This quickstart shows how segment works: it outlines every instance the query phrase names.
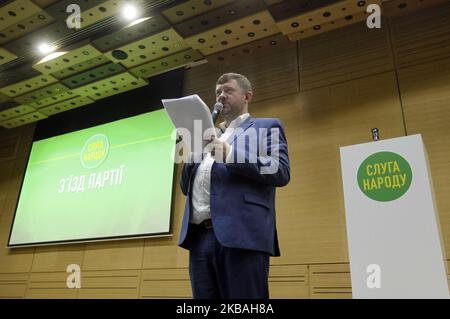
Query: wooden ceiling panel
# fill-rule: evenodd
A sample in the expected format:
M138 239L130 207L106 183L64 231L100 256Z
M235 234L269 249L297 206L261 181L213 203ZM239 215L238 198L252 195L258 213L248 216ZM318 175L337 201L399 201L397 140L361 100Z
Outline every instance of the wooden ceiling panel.
M50 116L59 113L86 105L94 102L95 101L87 97L77 96L77 97L61 102L53 104L42 108L38 111L48 116Z
M144 86L149 83L143 79L134 77L133 75L125 71L124 73L116 75L106 79L83 86L72 91L74 94L88 97L94 100L98 100L106 97L120 93Z
M349 25L365 20L367 18L367 14L364 12L359 12L348 16L321 24L315 25L311 27L307 28L306 27L302 30L298 32L288 34L287 36L289 40L294 42L308 37L316 35L336 29Z
M50 74L56 78L61 79L62 79L73 76L73 75L99 66L110 62L110 60L106 57L104 55L100 55L85 61L78 63L57 71Z
M288 35L295 33L300 33L300 35L290 37L293 39L298 38L302 38L305 33L311 34L312 32L307 30L313 29L315 31L323 30L320 32L322 32L337 28L346 24L341 20L343 19L350 24L361 20L361 14L366 14L367 1L361 0L344 0L326 7L318 9L277 22L279 28L283 34ZM381 5L381 0L371 0L371 3Z
M10 26L19 23L26 18L31 16L41 11L41 8L29 0L16 0L2 7L0 13L0 30L5 29Z
M94 46L103 52L109 51L115 48L123 46L134 41L138 40L166 29L170 28L170 24L160 15L155 15L155 16L144 18L145 20L139 23L126 26L116 32L110 33L102 37L97 39L92 42Z
M40 75L8 86L7 86L0 89L0 92L10 97L15 97L40 88L48 85L58 81L50 75Z
M400 16L419 10L424 9L441 4L448 3L448 0L425 0L427 1L421 0L392 0L383 3L383 13L390 17L396 17Z
M114 62L120 63L129 68L138 65L164 57L188 49L189 47L172 27L171 28L162 32L134 42L130 44L104 54Z
M74 95L70 89L64 85L60 83L56 83L21 96L15 98L14 100L22 104L28 105L37 109L47 105L49 105L72 98Z
M0 122L2 122L6 120L22 116L29 113L36 111L33 107L26 105L19 105L17 106L16 106L0 112Z
M162 12L165 17L172 23L175 24L202 14L233 2L234 0L190 0L177 5L172 7Z
M22 20L15 24L9 26L4 29L0 30L0 44L6 43L30 33L35 31L55 21L46 11L41 11Z
M95 7L105 2L105 0L84 0L80 1L68 0L60 0L49 6L45 10L49 13L56 19L59 21L65 21L71 13L67 13L67 7L72 4L77 4L80 8L81 13L86 12Z
M28 79L42 74L32 68L31 64L23 64L18 67L12 68L6 70L1 72L0 81L0 88Z
M292 17L297 16L322 8L332 5L332 4L342 2L342 0L313 0L315 1L307 0L296 0L294 1L284 1L270 7L269 6L269 10L276 22L281 21Z
M35 111L36 112L29 113L25 115L15 118L0 122L0 126L2 126L6 128L12 128L20 126L39 121L40 120L47 118L48 116L42 113Z
M16 55L1 47L0 48L0 65L7 63L16 59L17 57Z
M279 30L269 12L266 10L241 19L227 25L216 28L189 38L185 40L191 47L199 51L204 55L208 55L247 43L279 33Z
M89 84L90 83L98 81L102 79L107 78L116 74L124 72L126 69L122 65L111 62L75 75L60 81L72 89Z
M2 45L11 52L19 56L23 55L24 56L29 55L31 52L33 58L37 57L43 54L38 52L37 47L40 43L45 42L51 44L55 44L57 40L62 38L71 36L76 31L73 29L69 29L65 22L54 22L24 36L20 38L7 43L8 44Z
M175 28L182 37L186 38L197 34L202 33L220 26L226 25L231 22L238 20L250 15L266 10L267 8L263 2L251 0L241 0L207 13L176 25Z
M95 48L90 44L88 44L73 50L69 50L68 52L53 59L46 61L44 59L33 65L33 68L45 74L52 73L86 61L101 55L102 53Z
M195 50L189 49L158 60L147 63L134 68L130 69L130 73L131 73L137 77L143 77L147 78L185 66L192 62L204 58L201 54Z
M250 55L254 56L267 54L268 50L279 50L285 47L294 45L284 36L280 34L278 34L265 38L234 48L208 56L208 63L212 66L219 66L225 63L232 63L232 61L240 60Z

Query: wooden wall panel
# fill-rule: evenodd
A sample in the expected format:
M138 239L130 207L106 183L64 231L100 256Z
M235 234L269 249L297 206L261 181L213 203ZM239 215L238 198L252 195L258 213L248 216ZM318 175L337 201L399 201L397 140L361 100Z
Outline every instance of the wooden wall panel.
M0 215L2 215L4 210L4 207L6 202L7 196L10 186L10 181L12 172L14 165L14 161L9 160L11 161L4 162L0 162Z
M24 172L32 137L34 130L34 125L28 125L12 131L7 131L3 133L2 137L15 136L20 136L18 150L15 157L6 162L2 162L2 168L9 171L0 171L1 187L2 194L0 196L3 200L0 204L1 213L0 214L0 273L27 273L31 270L34 248L22 248L13 250L6 248L7 246L11 226L19 194L19 190ZM12 296L17 293L17 289L22 289L16 285L7 285L3 287L3 293L7 295L6 290L12 290L9 292Z
M84 252L84 245L61 245L63 246L49 247L36 247L32 267L32 271L36 272L55 271L53 272L62 271L66 271L68 265L75 264L81 266L83 262Z
M339 298L343 298L347 299L352 297L351 282L349 264L329 264L327 265L311 265L309 268L310 284L311 298L315 299L332 298L336 299Z
M13 298L15 299L20 298L24 298L26 293L29 274L27 273L9 273L5 274L0 274L0 299L9 298Z
M18 194L19 183L14 182L15 177L13 177L10 181L11 186L6 199L4 213L0 217L0 273L12 273L29 272L31 269L32 260L33 258L34 248L24 248L8 249L7 246L17 198ZM17 176L14 169L12 176Z
M16 158L19 145L20 141L20 135L14 135L10 133L11 134L8 134L0 135L0 163L2 162L14 160Z
M398 68L402 68L416 64L438 59L450 57L450 3L445 5L415 12L414 14L392 19L391 25L394 54L396 58L396 63Z
M140 269L142 266L144 239L138 239L136 240L129 240L110 242L87 243L85 248L83 264L81 268L82 271L97 270L115 270L136 269Z
M81 288L78 297L82 299L87 299L91 298L98 299L120 299L129 298L137 299L139 292L140 274L140 270L133 270L111 271L101 270L103 271L83 271L81 277Z
M140 293L140 298L192 298L192 293L189 278L188 268L167 268L165 269L150 269L142 270L142 279Z
M349 80L363 77L391 70L394 68L393 60L386 25L384 21L382 29L368 29L364 21L353 25L299 41L299 61L301 90L303 91Z
M68 289L67 286L66 281L69 274L66 272L34 272L30 274L29 284L26 296L27 298L38 299L73 299L77 297L78 289Z
M274 265L270 267L269 280L269 286L270 298L281 299L298 298L309 298L308 266L304 265Z
M398 71L400 90L404 109L406 126L408 134L422 134L429 158L435 192L435 197L440 219L441 230L446 250L446 255L450 257L450 182L449 178L450 174L450 80L450 58L447 59L420 65L404 69Z

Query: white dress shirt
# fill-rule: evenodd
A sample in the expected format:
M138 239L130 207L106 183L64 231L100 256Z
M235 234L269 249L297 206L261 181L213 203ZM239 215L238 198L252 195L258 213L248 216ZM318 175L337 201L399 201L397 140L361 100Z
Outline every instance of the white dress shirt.
M215 160L209 152L207 154L200 164L196 171L194 178L192 190L192 211L190 215L190 223L199 224L204 220L211 218L210 203L211 170ZM218 139L225 142L232 134L235 128L239 127L249 116L249 113L245 113L233 120L228 127L225 127L224 122L220 123L219 125L223 133ZM231 147L228 156L232 156L232 149Z

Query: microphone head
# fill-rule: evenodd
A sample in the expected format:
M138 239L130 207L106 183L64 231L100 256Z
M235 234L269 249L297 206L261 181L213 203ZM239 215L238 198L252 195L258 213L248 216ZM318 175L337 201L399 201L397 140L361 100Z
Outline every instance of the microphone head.
M213 110L214 109L216 111L221 112L223 108L223 104L221 102L217 102L214 106Z

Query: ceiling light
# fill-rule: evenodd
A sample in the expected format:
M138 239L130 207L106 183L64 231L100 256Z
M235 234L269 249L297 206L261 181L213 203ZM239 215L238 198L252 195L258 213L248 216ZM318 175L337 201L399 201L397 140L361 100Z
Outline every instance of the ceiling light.
M41 54L48 54L54 51L56 48L48 43L45 42L38 45L38 49Z
M125 19L130 20L132 20L136 18L137 16L137 8L134 6L129 4L125 6L124 6L122 10L122 15Z

